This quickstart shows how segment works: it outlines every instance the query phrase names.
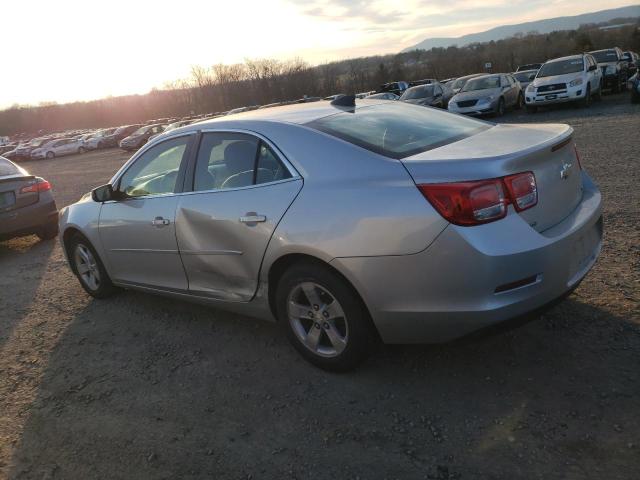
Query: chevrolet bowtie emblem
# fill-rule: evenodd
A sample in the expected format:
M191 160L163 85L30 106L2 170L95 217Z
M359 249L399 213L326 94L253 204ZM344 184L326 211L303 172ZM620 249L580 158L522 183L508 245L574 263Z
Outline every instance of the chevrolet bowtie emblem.
M570 163L564 163L560 172L560 176L563 180L568 178L570 173L570 168L571 170L572 164Z

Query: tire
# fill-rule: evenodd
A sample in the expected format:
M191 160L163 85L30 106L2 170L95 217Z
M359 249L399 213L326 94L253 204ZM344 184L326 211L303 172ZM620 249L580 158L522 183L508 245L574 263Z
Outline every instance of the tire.
M538 107L534 106L527 105L526 107L526 111L529 113L536 113L538 109L536 108Z
M500 117L504 115L505 111L505 102L503 98L500 98L499 103L497 109L495 113L495 116Z
M55 158L55 153L51 151L50 151L46 153L46 157L47 159L51 159Z
M524 97L522 93L521 92L518 96L518 99L516 105L516 110L517 108L519 110L523 108L524 104Z
M590 85L588 85L586 91L585 96L580 102L581 106L585 108L587 108L591 106L592 100Z
M105 269L103 264L90 242L83 236L76 234L66 246L70 263L73 271L85 291L94 298L100 299L109 297L117 292L117 288L113 284Z
M294 348L310 363L324 370L336 372L343 372L353 369L368 357L375 343L377 337L365 306L351 286L341 277L326 267L313 263L301 263L290 267L283 275L276 286L276 308L277 316Z
M600 88L598 90L597 94L594 95L595 100L600 101L602 100L602 84L600 84Z
M58 234L59 230L57 221L48 224L42 227L40 231L36 233L40 240L45 241L51 240L56 238Z
M81 154L82 154L86 152L86 149L83 147L79 147L78 152L76 153Z

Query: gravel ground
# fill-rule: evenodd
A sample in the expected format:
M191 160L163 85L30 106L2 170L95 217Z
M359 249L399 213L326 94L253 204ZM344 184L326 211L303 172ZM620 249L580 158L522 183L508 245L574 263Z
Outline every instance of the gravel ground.
M285 479L289 478L366 479L640 479L640 181L639 156L640 106L630 104L625 96L608 96L588 109L563 107L531 115L521 112L508 114L504 122L565 122L573 125L583 164L599 184L605 197L605 245L598 264L573 295L543 316L527 324L439 346L384 347L358 371L338 376L315 369L301 360L274 325L215 310L130 291L104 301L90 300L67 268L58 244L30 237L0 242L0 478L26 479ZM105 182L128 156L113 150L28 164L26 168L52 181L59 206L71 203L92 187Z

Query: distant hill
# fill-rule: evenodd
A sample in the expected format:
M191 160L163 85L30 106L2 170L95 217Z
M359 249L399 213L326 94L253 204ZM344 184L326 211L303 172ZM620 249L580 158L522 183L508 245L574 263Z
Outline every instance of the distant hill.
M493 41L507 38L519 33L525 34L532 31L540 33L549 33L553 31L575 29L584 24L599 23L607 22L614 19L640 17L640 4L618 8L605 10L573 16L569 16L546 19L512 25L501 26L483 32L475 33L453 38L429 38L411 47L405 49L401 52L406 52L418 49L427 50L438 47L447 47L455 45L461 47L469 44Z

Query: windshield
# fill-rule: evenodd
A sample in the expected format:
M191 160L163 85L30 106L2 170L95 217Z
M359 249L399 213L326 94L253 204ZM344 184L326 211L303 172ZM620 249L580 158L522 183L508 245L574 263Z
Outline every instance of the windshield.
M400 159L454 142L490 128L490 124L473 119L402 102L391 102L383 104L362 107L321 118L306 125L376 153L392 158Z
M418 86L410 88L404 92L404 94L399 98L402 100L407 100L424 98L433 96L433 85L425 85L423 86Z
M500 78L497 76L493 76L491 77L483 77L469 80L464 86L461 91L472 91L489 89L498 88L500 87Z
M139 129L132 133L132 135L140 135L146 133L149 127L147 126L146 126L139 128Z
M514 77L520 82L528 82L535 78L536 73L534 72L519 72L514 74Z
M537 75L538 78L582 72L584 68L584 63L582 58L565 60L547 63L542 66Z
M591 53L595 58L598 63L617 62L618 58L617 54L615 50L605 50L601 51L591 52Z

